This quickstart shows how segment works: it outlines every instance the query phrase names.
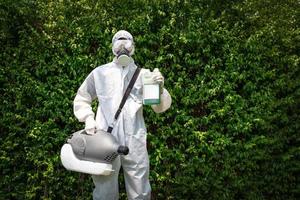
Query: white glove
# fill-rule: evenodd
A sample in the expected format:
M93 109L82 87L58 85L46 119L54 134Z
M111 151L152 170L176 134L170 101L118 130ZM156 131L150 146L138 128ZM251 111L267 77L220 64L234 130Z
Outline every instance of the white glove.
M164 82L164 78L158 68L155 68L153 71L153 80L160 85L160 89L161 93L163 92Z
M86 119L85 124L85 129L86 133L91 135L96 133L96 123L93 117L91 116L90 116Z

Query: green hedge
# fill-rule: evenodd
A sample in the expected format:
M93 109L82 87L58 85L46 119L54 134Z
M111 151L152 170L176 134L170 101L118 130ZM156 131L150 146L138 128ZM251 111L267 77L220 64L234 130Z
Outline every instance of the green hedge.
M136 46L135 60L142 67L161 70L166 79L165 84L173 99L172 107L166 113L158 115L145 106L144 113L148 130L148 147L151 163L150 176L154 199L296 199L300 194L299 176L300 168L299 114L300 108L299 47L300 43L299 2L290 0L213 1L209 0L195 1L98 1L36 1L24 0L16 1L2 0L0 4L1 40L0 69L0 133L0 199L91 199L93 185L90 176L67 171L61 165L59 155L60 149L68 135L84 127L73 116L72 103L79 86L90 71L99 65L112 61L111 39L116 30L125 29L134 34ZM120 199L126 199L123 177L120 177Z

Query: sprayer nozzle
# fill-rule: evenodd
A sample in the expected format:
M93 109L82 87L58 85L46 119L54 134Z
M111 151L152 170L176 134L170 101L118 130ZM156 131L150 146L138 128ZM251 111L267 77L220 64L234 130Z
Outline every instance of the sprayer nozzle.
M118 150L116 151L120 154L127 155L129 152L129 148L126 146L119 146Z

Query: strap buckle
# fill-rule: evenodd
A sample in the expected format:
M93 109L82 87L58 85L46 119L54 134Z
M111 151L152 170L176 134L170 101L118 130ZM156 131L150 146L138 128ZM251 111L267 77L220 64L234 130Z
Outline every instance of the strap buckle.
M113 129L113 127L109 126L107 130L108 133L111 133Z
M112 131L116 123L116 119L113 119L115 120L111 123L110 124L107 129L107 132L112 133Z

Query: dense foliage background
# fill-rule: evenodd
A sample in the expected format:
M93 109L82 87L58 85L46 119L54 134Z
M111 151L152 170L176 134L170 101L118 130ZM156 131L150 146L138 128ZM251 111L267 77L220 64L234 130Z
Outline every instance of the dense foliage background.
M300 82L299 73L300 25L299 0L251 0L151 1L82 0L78 1L65 1L1 0L0 5L1 41L0 74L0 133L0 199L91 199L93 185L90 176L67 171L61 165L59 155L60 149L68 135L84 127L73 116L72 102L79 86L90 71L99 65L112 61L111 39L116 30L125 29L134 34L136 45L135 60L140 66L153 69L158 67L166 77L165 85L172 95L173 103L170 111L157 116L149 107L145 107L145 115L148 131L148 146L151 162L151 181L154 199L296 199L300 194L299 176L300 172L300 139L299 135L300 121ZM121 200L126 198L123 180L121 176Z

